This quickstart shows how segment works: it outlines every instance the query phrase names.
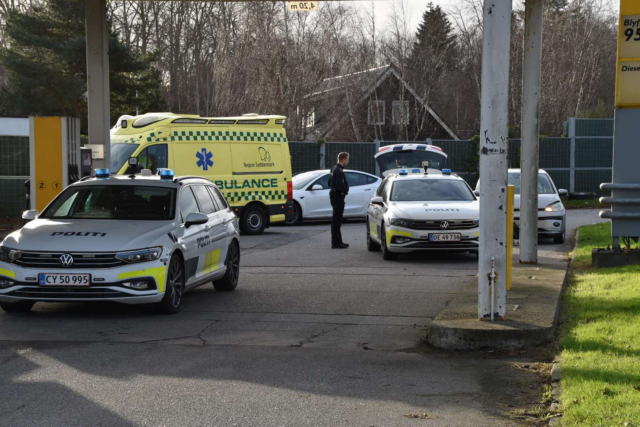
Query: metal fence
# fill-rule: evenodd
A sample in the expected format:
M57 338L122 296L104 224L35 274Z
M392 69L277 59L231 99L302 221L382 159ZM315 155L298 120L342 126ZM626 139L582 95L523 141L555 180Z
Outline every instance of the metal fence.
M17 216L21 214L25 207L25 202L26 190L24 182L29 179L30 171L29 146L29 136L12 136L0 135L0 217Z
M540 168L548 172L558 188L568 189L572 193L588 193L603 194L599 188L600 182L610 182L612 177L613 151L613 119L581 119L571 118L565 124L567 137L552 137L542 138L540 142ZM329 142L322 144L310 142L290 142L293 172L297 173L311 170L328 168L334 163L338 153L343 150L351 154L349 168L375 174L377 169L373 157L381 146L416 142L386 141L357 143ZM474 188L478 178L478 145L472 140L432 140L432 144L443 149L448 156L448 167L465 179ZM509 168L520 168L520 139L510 139L509 144Z

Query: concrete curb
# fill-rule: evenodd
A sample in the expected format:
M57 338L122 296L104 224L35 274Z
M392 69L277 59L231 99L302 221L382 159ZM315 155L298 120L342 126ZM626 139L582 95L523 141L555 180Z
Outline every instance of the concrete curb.
M570 263L552 259L543 259L536 266L514 263L513 280L513 287L508 296L507 307L507 320L495 322L481 321L477 320L477 281L473 280L466 284L461 294L455 298L438 316L431 324L428 333L427 340L430 345L447 350L475 350L482 349L511 350L543 345L554 340L558 324L562 294L567 282Z

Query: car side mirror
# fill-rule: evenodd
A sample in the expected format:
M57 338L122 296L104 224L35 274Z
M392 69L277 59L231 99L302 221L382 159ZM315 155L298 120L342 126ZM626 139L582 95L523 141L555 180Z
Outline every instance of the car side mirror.
M478 190L474 190L473 192L478 198L480 195L480 191Z
M567 196L568 194L568 190L564 189L558 189L558 194L562 197Z
M185 227L188 228L193 225L198 225L205 224L208 222L208 218L205 214L198 212L193 212L195 213L190 213L187 217L185 223Z
M28 210L23 212L22 217L23 220L27 221L31 221L36 219L38 214L38 211L34 209L30 210Z
M310 189L312 191L322 190L324 189L322 185L317 184L313 185Z
M376 205L383 206L384 204L383 198L379 196L374 196L371 200L370 204Z

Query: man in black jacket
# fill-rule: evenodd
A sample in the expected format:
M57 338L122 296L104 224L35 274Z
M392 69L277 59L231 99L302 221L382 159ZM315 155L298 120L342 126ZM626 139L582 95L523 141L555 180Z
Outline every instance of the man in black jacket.
M332 222L331 226L332 248L337 249L344 249L350 246L343 242L340 228L342 224L345 205L345 199L349 192L349 188L344 171L349 162L349 154L345 152L341 152L338 156L338 162L331 171L329 180L330 192L330 199L333 210Z

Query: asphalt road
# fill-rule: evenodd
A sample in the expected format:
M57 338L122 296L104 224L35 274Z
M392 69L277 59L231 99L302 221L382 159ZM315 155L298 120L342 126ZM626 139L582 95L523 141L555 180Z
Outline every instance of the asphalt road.
M364 222L344 224L344 239L352 245L348 250L331 250L328 223L271 228L262 236L242 237L241 283L234 293L216 293L210 285L186 295L180 314L160 317L147 308L105 304L38 304L32 313L0 316L0 426L114 425L189 426L347 426L511 425L521 422L506 415L510 408L533 403L540 383L536 375L513 367L530 356L495 358L437 352L421 345L427 325L478 270L474 254L418 254L405 256L396 262L383 261L380 253L366 252ZM569 227L598 221L595 211L570 211ZM566 257L570 246L541 243L541 256ZM427 413L426 420L407 417Z

